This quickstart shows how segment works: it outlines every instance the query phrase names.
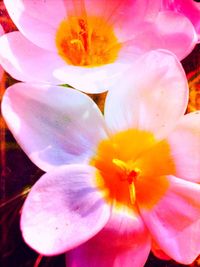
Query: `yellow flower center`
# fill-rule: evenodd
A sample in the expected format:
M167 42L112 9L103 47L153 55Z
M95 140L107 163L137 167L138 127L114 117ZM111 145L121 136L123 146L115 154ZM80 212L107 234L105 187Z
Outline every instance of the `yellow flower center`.
M61 22L57 30L56 37L56 44L58 51L59 55L69 64L77 66L93 67L102 65L112 63L117 59L118 55L121 45L118 41L113 30L113 27L106 22L103 18L97 17L92 17L88 16L88 18L71 16L68 19Z
M105 199L110 202L114 200L118 206L125 205L131 208L138 202L143 208L150 209L158 202L168 189L169 185L166 175L171 175L175 174L175 170L173 160L170 154L170 148L166 140L161 141L157 141L151 133L133 129L131 129L126 131L120 132L110 137L109 139L103 140L99 143L95 156L92 158L90 163L98 169L97 180L96 178L97 187L106 192Z

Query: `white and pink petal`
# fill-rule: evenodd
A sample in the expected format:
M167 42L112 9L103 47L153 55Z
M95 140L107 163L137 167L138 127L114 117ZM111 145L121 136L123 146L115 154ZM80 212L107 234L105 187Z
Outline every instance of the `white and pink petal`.
M148 257L150 251L151 245L151 240L146 228L143 222L135 210L129 210L124 207L123 209L112 210L112 215L110 219L106 225L99 233L86 243L67 253L66 258L67 266L72 267L119 267L123 266L130 267L143 267Z
M126 44L120 52L118 59L114 63L108 64L103 65L98 67L85 68L77 66L68 65L62 66L59 68L55 69L53 75L59 80L63 83L67 83L77 89L87 93L101 93L116 88L119 82L122 81L127 71L132 65L134 61L139 55L138 49L133 48Z
M23 35L27 38L32 42L42 48L52 51L56 51L55 40L55 35L58 27L61 21L66 17L66 13L65 2L64 0L60 0L56 1L56 8L54 1L43 1L15 0L14 2L11 0L4 0L5 5L8 12L11 18Z
M200 237L200 185L171 176L168 177L169 187L165 194L155 206L150 209L146 209L139 204L140 213L153 238L160 249L171 258L182 264L191 264L200 253L200 245L199 241Z
M200 183L200 111L196 111L188 114L182 117L180 121L177 124L176 128L171 132L167 138L167 142L169 143L172 157L175 165L176 171L176 176L180 177L187 180Z
M106 138L107 135L102 114L94 102L88 96L70 88L40 84L17 83L6 90L2 104L2 113L12 133L25 152L36 165L45 171L49 171L59 166L67 164L87 162L100 140Z
M84 2L86 13L89 16L94 16L102 18L109 25L113 26L114 33L115 33L119 42L123 42L127 41L131 39L135 36L135 32L138 30L138 26L141 22L146 21L153 20L156 16L159 10L160 4L160 0L151 1L147 0L123 0L125 1L117 0L102 1L96 0L86 0L82 2ZM78 2L77 6L79 5L76 9L80 9L80 4Z
M186 77L183 69L176 57L168 51L162 50L155 50L145 54L137 60L135 64L126 74L115 89L108 92L105 104L105 117L107 124L112 132L134 128L148 131L154 133L156 138L164 138L175 126L177 121L184 113L186 109L188 100L188 86Z
M188 18L181 14L175 12L169 11L164 12L159 12L156 18L150 23L144 23L139 26L137 31L133 40L133 45L140 47L141 51L146 52L155 49L165 49L170 51L176 55L180 61L187 56L194 48L197 42L197 36L194 27Z
M160 0L155 0L154 2L147 0L127 0L123 1L117 0L104 1L94 0L77 1L69 0L68 1L60 0L56 0L56 9L54 1L40 1L18 0L14 2L10 0L4 0L6 7L12 19L20 31L32 42L45 49L55 50L55 35L60 23L69 17L84 17L91 16L103 19L107 23L113 26L114 30L120 41L129 39L138 25L141 21L154 18L159 9Z
M115 63L107 64L103 66L90 68L86 68L70 65L67 64L58 54L41 48L35 45L28 40L19 32L13 32L0 37L0 61L4 69L13 77L18 80L29 82L45 82L53 84L69 84L75 88L88 93L100 93L116 87L118 81L122 80L127 70L133 63L136 58L140 55L140 51L138 51L137 47L133 47L129 44L125 44L121 50L118 58Z
M198 35L199 42L200 40L200 18L199 20L200 14L200 5L199 1L191 0L164 0L162 1L163 9L165 9L172 10L177 12L183 14L188 17L193 24Z
M17 80L32 82L33 81L41 82L45 82L53 84L61 84L62 82L54 76L54 72L56 68L59 68L65 64L61 58L56 54L41 48L35 45L23 36L20 32L16 31L3 35L0 39L0 61L4 69L13 77Z
M53 171L42 176L32 188L26 200L22 209L21 220L21 229L23 237L26 243L39 253L45 255L56 255L67 251L85 242L101 230L107 222L110 216L110 208L103 199L103 193L97 190L95 184L95 180L96 170L91 167L82 165L71 165L63 167L57 168Z
M158 258L162 260L170 260L171 258L162 251L153 239L152 241L152 245L151 250L154 255Z

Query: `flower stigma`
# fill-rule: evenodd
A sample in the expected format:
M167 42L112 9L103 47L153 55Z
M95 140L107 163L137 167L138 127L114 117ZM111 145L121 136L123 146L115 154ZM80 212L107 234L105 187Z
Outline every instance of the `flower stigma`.
M93 16L81 17L71 16L61 22L57 30L56 35L56 44L59 55L65 60L68 64L76 66L92 67L99 66L115 62L118 56L121 46L116 37L112 26L102 18Z
M137 177L139 174L140 170L137 168L131 169L128 164L127 164L121 160L117 159L113 159L112 162L122 171L122 175L121 179L122 181L126 181L128 182L130 197L131 204L134 204L136 199L135 187L134 182L135 182ZM125 176L124 178L122 177ZM126 175L123 175L124 174Z

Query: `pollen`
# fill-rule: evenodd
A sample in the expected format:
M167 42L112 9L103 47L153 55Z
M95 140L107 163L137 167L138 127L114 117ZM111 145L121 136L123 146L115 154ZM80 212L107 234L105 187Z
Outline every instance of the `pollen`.
M115 34L112 26L101 17L91 17L89 16L81 18L82 17L71 16L61 22L57 30L55 40L58 53L68 64L76 66L94 67L115 62L118 56L121 46Z
M160 200L167 190L169 186L167 175L175 175L175 170L173 160L170 152L170 148L168 144L165 140L159 141L154 138L153 134L145 131L131 129L116 134L105 140L102 140L99 144L96 153L91 159L90 164L96 167L98 171L97 180L96 178L97 187L107 192L106 200L110 202L114 201L118 203L118 206L125 205L131 208L139 203L143 208L150 209Z
M134 182L135 182L137 177L139 174L140 170L137 168L133 168L132 170L128 163L125 163L124 161L117 159L113 159L112 161L121 172L121 180L127 181L129 190L130 198L131 205L132 204L134 204L136 199L135 191L135 187Z

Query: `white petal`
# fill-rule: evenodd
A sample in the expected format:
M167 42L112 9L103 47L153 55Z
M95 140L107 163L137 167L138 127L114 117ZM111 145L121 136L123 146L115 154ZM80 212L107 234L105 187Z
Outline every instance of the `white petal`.
M170 176L168 179L170 184L168 190L159 202L150 210L140 207L140 202L139 205L140 211L147 227L158 245L169 257L183 264L191 264L200 253L200 242L199 244L200 236L200 185Z
M74 163L81 163L87 161L96 146L101 139L106 137L103 116L94 102L87 96L75 90L63 87L56 86L19 83L10 87L6 92L3 98L2 109L3 115L12 133L23 149L34 163L39 167L45 171L49 171L60 165Z
M96 188L94 183L96 170L88 166L80 165L71 165L62 168L58 168L53 172L43 175L40 179L32 188L26 200L22 210L21 223L21 228L24 239L32 248L45 255L53 255L64 252L77 246L85 242L101 230L108 220L110 215L110 208L104 201L100 192Z
M176 57L164 50L157 50L147 53L139 59L133 67L120 82L115 90L109 91L105 105L105 118L110 128L113 132L130 128L135 128L152 132L158 138L162 138L166 136L175 125L178 119L183 115L187 105L188 97L188 86L186 77L183 69Z
M171 153L173 158L176 170L176 176L180 177L184 179L200 183L200 111L196 111L188 114L182 117L182 119L178 122L176 127L172 133L168 136L167 140L170 145L171 149Z

